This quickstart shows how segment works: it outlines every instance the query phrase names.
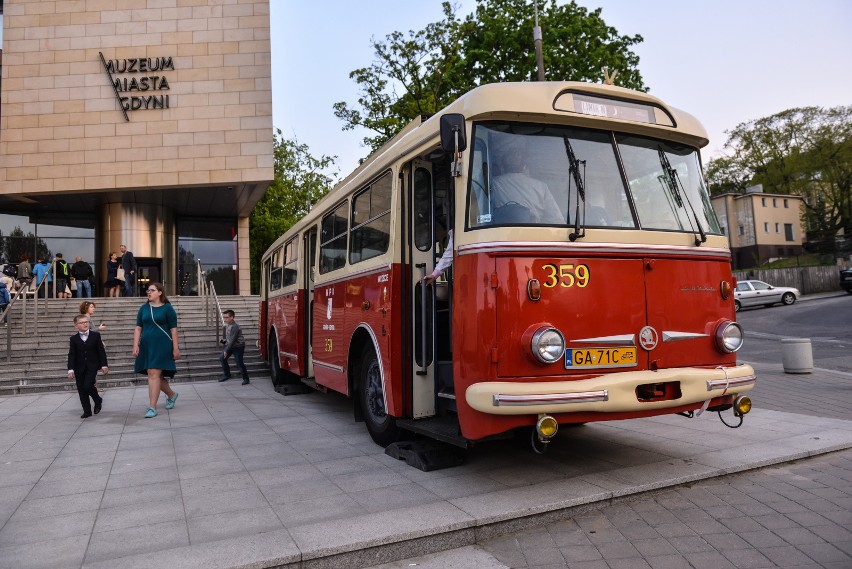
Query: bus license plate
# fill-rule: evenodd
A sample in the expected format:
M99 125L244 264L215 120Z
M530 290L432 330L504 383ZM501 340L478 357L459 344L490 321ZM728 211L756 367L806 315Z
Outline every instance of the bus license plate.
M585 368L633 367L637 365L637 348L633 347L619 347L615 348L596 348L566 349L565 356L565 365L566 369L575 368Z

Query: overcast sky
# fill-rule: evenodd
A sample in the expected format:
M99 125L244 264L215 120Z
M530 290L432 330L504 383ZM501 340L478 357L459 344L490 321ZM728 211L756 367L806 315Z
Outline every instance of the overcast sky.
M701 2L693 0L577 0L590 10L601 7L603 20L623 35L641 34L645 40L633 49L640 58L639 69L651 94L699 118L709 133L710 145L703 150L704 161L720 154L727 138L725 132L739 124L797 106L835 106L852 104L852 75L849 62L852 45L852 0L717 0ZM440 0L271 0L273 103L273 124L286 136L308 144L313 155L337 156L341 174L347 175L368 152L361 142L366 132L341 131L342 122L333 115L332 105L340 100L355 104L358 91L348 72L373 62L370 38L382 39L392 31L418 30L441 18ZM475 0L457 0L461 16L473 11Z

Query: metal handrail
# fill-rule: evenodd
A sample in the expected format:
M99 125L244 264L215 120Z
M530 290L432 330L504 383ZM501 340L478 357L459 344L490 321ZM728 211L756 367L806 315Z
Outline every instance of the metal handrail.
M24 328L24 334L26 334L26 292L30 284L23 284L25 285L17 290L14 296L4 310L0 311L0 323L5 322L13 306L15 305L19 298L23 297L23 301L22 320ZM6 358L7 362L11 362L11 345L12 327L7 324L6 327Z
M219 342L221 333L225 324L223 314L219 300L215 290L215 286L212 281L209 284L209 294L214 300L218 315L218 322L215 326L217 331L216 336L217 345Z

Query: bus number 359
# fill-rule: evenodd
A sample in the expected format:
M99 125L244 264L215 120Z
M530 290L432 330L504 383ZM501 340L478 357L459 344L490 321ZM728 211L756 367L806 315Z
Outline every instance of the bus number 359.
M581 288L588 286L590 278L590 272L588 266L583 264L576 265L572 264L564 264L558 265L550 264L546 264L541 267L548 273L542 285L547 288L552 288L558 285L565 288L569 288L575 285Z

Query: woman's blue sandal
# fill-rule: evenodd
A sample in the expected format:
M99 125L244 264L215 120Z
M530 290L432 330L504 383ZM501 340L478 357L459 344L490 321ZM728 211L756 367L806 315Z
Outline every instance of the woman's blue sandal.
M173 397L171 398L167 398L167 401L165 407L167 409L173 409L175 405L175 403L180 393L176 392L175 392Z
M145 415L145 418L151 418L156 417L158 413L157 412L155 408L151 407L149 407Z

